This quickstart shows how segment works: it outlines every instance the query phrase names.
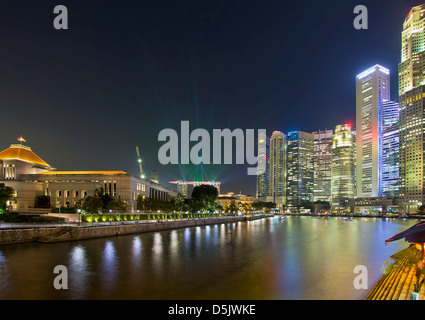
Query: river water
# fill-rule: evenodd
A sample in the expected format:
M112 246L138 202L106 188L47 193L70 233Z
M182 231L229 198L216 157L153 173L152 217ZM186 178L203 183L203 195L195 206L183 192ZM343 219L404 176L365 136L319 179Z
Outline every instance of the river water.
M284 221L275 217L247 222L241 222L88 240L47 244L29 243L0 246L0 299L212 299L323 300L352 300L361 299L367 294L367 290L354 288L355 267L361 265L367 268L367 283L369 290L380 276L385 262L391 255L408 246L405 242L396 242L385 245L384 240L418 222L417 220L358 218L348 222L336 217L323 218L313 217L286 217ZM64 277L65 273L53 273L56 265L66 266L67 274L67 289L54 289L54 277Z

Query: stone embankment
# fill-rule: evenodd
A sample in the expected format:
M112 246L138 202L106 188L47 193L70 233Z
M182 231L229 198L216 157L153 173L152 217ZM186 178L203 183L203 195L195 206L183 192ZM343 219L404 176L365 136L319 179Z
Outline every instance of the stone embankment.
M167 220L151 222L100 226L78 227L75 226L44 228L45 227L20 229L10 229L0 230L0 244L8 244L28 242L41 242L45 243L67 241L90 239L104 237L150 232L167 230L224 223L255 220L270 217L274 215L254 215L256 216L236 217L208 218L176 220Z

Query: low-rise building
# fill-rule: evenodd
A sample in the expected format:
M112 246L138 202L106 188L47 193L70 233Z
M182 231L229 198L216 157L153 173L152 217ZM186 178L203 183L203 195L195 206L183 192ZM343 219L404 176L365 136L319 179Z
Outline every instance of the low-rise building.
M232 192L228 192L230 193L220 195L218 196L217 201L222 204L223 208L223 210L225 210L229 207L232 202L233 200L237 206L239 204L252 204L257 200L254 196L248 195L239 194L235 194Z
M138 195L167 201L176 196L175 191L150 180L141 178L135 175L122 171L63 171L53 168L32 151L30 147L19 144L12 144L10 147L0 152L0 181L6 185L12 187L15 191L13 198L8 203L8 209L12 211L30 211L34 207L38 196L50 196L50 204L52 208L65 207L73 207L87 196L93 196L96 189L100 187L115 200L122 200L128 211L137 211L137 199Z

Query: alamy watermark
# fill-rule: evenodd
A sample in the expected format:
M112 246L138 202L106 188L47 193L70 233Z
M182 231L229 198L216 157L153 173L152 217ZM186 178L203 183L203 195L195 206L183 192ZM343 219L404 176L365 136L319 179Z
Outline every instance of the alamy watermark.
M54 278L53 285L56 290L67 290L68 288L68 270L66 266L62 265L58 265L54 267L53 273L58 275Z
M233 164L233 141L235 141L235 156L236 164L241 164L258 165L255 167L250 167L246 170L248 175L262 175L265 171L265 158L262 154L262 150L266 148L266 129L258 129L258 156L254 156L255 142L255 129L246 129L245 132L239 128L232 131L229 129L212 129L212 139L210 134L206 129L198 128L190 132L189 121L181 121L180 139L177 131L169 128L161 130L158 135L158 141L165 142L160 148L158 152L158 159L160 163L164 165L171 164L193 164L197 165L201 164ZM197 142L191 147L191 142Z
M355 276L353 283L355 289L358 290L364 289L368 289L368 271L366 266L362 265L357 265L356 267L355 265L353 272L359 275Z

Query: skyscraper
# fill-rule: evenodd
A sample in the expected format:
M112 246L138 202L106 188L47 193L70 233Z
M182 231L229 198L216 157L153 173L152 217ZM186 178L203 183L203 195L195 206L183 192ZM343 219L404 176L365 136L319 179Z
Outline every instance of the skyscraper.
M332 173L331 196L332 196L331 205L333 212L340 212L346 210L348 207L348 199L353 198L355 193L354 186L354 158L353 137L350 124L336 126L335 132L332 138Z
M402 95L412 89L425 84L425 64L423 63L425 59L425 21L424 17L425 13L425 3L419 6L413 7L404 20L402 32L401 61L399 64L399 95Z
M319 130L312 133L314 140L313 146L314 150L313 159L314 177L313 200L316 201L325 201L330 202L331 198L331 187L332 143L332 139L333 131L325 129L324 131Z
M399 131L399 160L400 180L399 185L400 207L405 213L411 213L424 203L424 132L425 127L424 116L425 82L425 21L424 17L425 9L425 5L420 5L412 8L404 21L402 33L401 61L399 64L399 98L400 108Z
M398 196L399 171L399 105L397 102L389 101L384 101L382 105L383 122L382 131L382 196Z
M390 74L389 70L379 65L376 65L356 76L356 125L357 129L356 136L356 185L358 197L376 197L382 195L382 174L381 170L382 152L382 104L384 100L390 100Z
M304 203L313 202L313 188L314 174L313 167L314 139L313 134L299 131L288 132L287 153L287 201L288 205L293 207L302 205Z
M263 162L259 162L257 171L259 173L264 172L261 174L257 174L256 189L256 198L260 201L267 201L267 196L269 192L270 167L270 141L269 137L265 136L266 137L259 137L260 144L258 157L260 157L266 161ZM264 145L262 140L263 138L266 142Z
M282 132L278 131L274 131L270 138L270 156L269 179L269 187L267 201L274 202L278 207L282 207L286 202L286 198L285 194L286 188L286 136Z

